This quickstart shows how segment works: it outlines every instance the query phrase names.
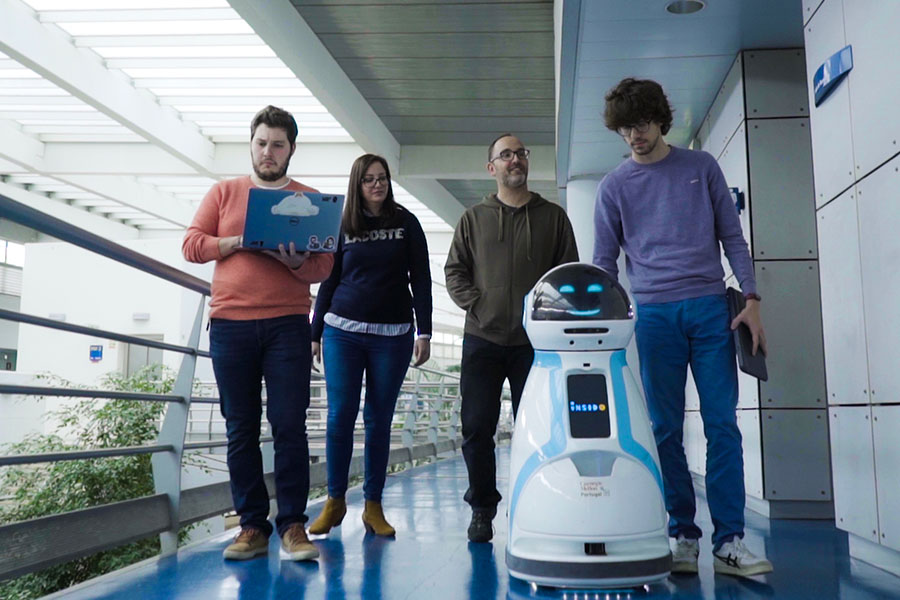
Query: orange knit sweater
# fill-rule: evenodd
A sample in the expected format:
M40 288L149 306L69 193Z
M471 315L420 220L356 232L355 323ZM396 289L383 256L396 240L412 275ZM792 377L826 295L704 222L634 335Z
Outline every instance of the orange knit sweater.
M309 314L311 305L310 284L325 280L332 271L333 254L312 254L299 269L294 272L274 258L252 250L239 250L223 259L218 249L218 240L222 237L241 235L243 231L250 187L254 187L250 177L246 176L216 183L205 196L185 236L182 247L184 258L190 262L201 263L216 260L212 284L211 317L238 320L262 319L297 314ZM317 191L292 180L284 189L294 191Z

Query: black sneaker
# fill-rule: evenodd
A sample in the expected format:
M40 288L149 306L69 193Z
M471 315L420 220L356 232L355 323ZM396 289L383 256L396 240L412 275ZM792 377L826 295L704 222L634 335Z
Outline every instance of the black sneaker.
M496 508L475 508L472 512L472 517L467 531L469 540L473 542L477 542L481 543L491 541L493 534L492 520L496 514Z

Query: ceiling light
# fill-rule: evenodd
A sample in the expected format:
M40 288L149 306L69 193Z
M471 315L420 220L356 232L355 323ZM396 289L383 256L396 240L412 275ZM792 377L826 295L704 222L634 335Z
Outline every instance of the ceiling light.
M675 0L666 5L666 10L670 13L679 15L696 13L705 7L705 2L698 0Z

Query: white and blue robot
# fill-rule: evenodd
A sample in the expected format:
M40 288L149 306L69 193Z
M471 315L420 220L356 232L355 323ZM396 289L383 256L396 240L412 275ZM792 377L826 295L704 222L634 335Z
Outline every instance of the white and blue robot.
M626 347L634 332L635 315L627 293L607 272L590 264L568 263L546 273L525 298L524 325L536 355L522 395L511 445L508 539L506 561L511 576L541 585L572 588L617 588L638 586L667 577L672 565L658 456L643 395L625 361Z

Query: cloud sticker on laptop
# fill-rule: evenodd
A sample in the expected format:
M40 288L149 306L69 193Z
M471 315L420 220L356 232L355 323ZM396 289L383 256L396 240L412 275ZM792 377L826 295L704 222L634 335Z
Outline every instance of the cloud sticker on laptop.
M318 215L320 209L316 206L313 206L311 200L300 191L290 196L286 196L278 203L272 206L271 211L272 215L280 215L294 217L309 217Z

